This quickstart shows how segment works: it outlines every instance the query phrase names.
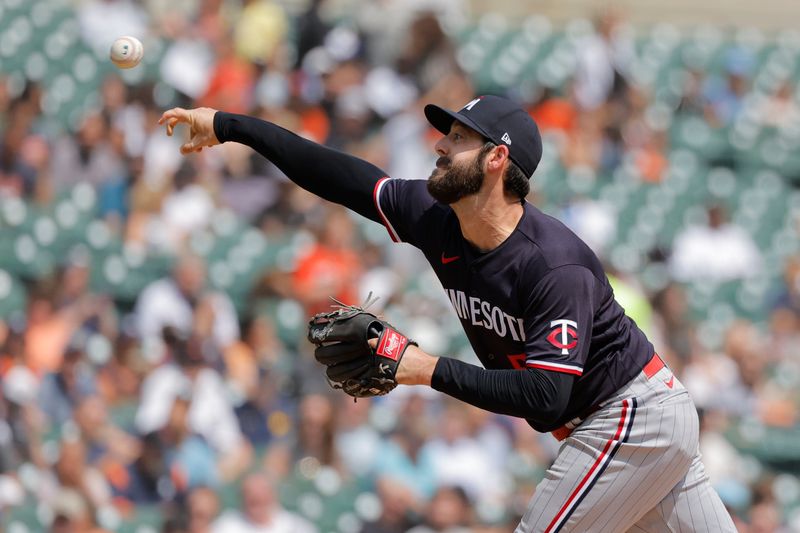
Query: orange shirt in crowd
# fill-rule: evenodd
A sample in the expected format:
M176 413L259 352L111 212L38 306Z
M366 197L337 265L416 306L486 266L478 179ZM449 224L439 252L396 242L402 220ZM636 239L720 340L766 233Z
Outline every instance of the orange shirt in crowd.
M576 109L567 99L559 98L549 98L538 105L531 110L530 114L536 122L540 131L557 130L567 132L571 130L575 127L577 115Z
M206 92L200 100L201 105L219 109L224 109L232 113L247 113L252 106L251 94L255 81L253 68L252 64L238 57L232 56L220 61L214 68Z
M293 282L300 300L305 304L307 312L311 314L330 310L330 295L347 304L358 304L358 293L356 282L361 270L361 265L356 253L348 249L333 249L318 244L306 255L298 261L297 268L293 276Z
M40 376L50 372L56 372L61 366L65 350L75 330L75 325L74 321L67 312L50 312L44 308L49 304L41 302L34 302L33 306L39 305L39 310L32 312L30 322L25 335L25 363L35 373Z

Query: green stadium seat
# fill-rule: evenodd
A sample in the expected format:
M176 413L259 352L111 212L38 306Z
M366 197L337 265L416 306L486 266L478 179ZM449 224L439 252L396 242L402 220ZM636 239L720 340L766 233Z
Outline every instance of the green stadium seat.
M161 509L157 506L141 505L136 505L133 516L123 521L119 526L117 530L118 533L156 533L161 530L164 519L164 515Z
M289 347L295 347L305 338L306 318L302 306L297 302L291 299L275 298L265 298L257 301L253 306L252 313L257 316L262 315L268 317L276 327L277 333L282 342Z
M27 531L32 533L43 531L48 525L40 512L39 505L30 495L21 505L4 508L2 515L0 515L0 529L11 533L15 529L21 533Z
M9 272L0 269L0 318L7 320L12 317L19 318L24 316L27 304L27 291L20 281L13 276Z
M737 424L734 424L726 434L727 439L740 451L755 457L763 463L777 469L790 472L796 475L800 473L800 428L782 428L767 426L752 420L745 420Z

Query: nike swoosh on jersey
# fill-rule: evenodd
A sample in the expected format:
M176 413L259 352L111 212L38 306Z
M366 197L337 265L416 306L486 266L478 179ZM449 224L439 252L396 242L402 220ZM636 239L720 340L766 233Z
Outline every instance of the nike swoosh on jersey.
M673 388L674 382L674 376L675 375L671 376L669 380L664 382L667 387L671 389Z
M442 264L447 264L457 260L461 258L458 256L446 257L444 253L442 253L441 260Z

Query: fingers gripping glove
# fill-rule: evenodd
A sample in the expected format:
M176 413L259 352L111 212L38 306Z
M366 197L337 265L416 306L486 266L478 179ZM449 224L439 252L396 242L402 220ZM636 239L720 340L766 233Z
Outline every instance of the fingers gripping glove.
M335 311L317 314L309 321L308 340L317 345L314 356L319 362L327 366L326 375L331 386L335 389L340 389L354 398L378 396L386 394L397 386L395 375L403 355L409 344L416 344L398 331L387 322L364 309L370 302L361 307L339 304ZM368 343L368 339L378 338L377 348L373 349Z

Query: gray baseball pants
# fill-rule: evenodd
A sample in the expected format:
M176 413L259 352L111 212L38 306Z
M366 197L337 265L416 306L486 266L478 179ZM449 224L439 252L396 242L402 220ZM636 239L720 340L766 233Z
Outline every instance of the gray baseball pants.
M626 532L645 533L668 532L736 532L734 524L718 495L711 486L702 464L698 445L699 423L695 406L686 389L660 360L654 372L643 371L580 423L563 442L557 458L538 486L516 533L547 532Z

